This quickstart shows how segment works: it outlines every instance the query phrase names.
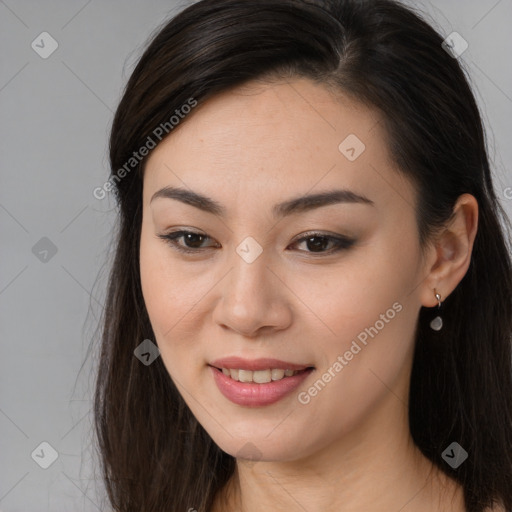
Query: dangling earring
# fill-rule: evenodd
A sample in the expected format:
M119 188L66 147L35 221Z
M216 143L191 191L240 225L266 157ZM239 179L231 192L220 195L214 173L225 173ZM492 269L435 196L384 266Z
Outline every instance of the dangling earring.
M442 318L438 315L430 322L430 326L433 330L437 331L441 330L443 326L443 322ZM440 310L441 306L441 295L434 290L435 296L438 301L438 311Z

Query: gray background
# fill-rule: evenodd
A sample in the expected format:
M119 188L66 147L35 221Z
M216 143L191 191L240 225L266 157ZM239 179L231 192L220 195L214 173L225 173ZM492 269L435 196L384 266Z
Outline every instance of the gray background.
M0 143L1 165L0 209L1 243L0 289L0 331L2 348L0 365L0 512L50 511L57 512L107 510L102 504L103 489L95 463L91 431L95 352L86 356L103 304L109 258L111 230L116 215L113 196L98 201L91 192L108 178L107 139L112 117L124 85L148 36L168 17L192 2L155 0L144 2L112 0L58 1L0 0L0 39L2 50L0 66ZM429 21L445 36L457 30L470 45L461 57L469 73L488 129L490 156L495 168L495 186L508 213L512 217L511 129L512 109L512 42L509 26L512 19L512 0L407 2L427 13ZM44 60L30 45L45 30L58 42L58 49ZM48 442L59 456L46 470L38 465L50 462L51 452L42 442Z

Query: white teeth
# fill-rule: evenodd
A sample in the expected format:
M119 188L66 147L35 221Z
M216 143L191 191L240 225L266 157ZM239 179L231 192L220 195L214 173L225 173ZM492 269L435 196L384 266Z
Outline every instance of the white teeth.
M272 369L271 374L272 381L273 380L279 380L283 378L285 374L285 370L281 369Z
M238 380L241 382L251 382L253 379L253 372L251 371L241 369L239 370L238 371Z
M254 371L239 369L230 369L222 368L223 375L229 376L234 380L242 382L267 383L274 381L280 380L286 377L290 377L298 373L299 371L279 369L270 369Z
M253 382L258 383L266 383L271 382L271 370L263 370L259 371L254 371L253 374Z

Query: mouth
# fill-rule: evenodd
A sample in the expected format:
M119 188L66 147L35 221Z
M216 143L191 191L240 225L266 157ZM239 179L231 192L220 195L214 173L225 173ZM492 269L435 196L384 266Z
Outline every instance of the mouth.
M249 370L237 368L228 368L209 365L219 372L221 372L226 376L237 382L263 384L281 380L311 371L315 367L309 366L300 370L295 370L279 368L270 368L262 370Z
M208 365L212 374L213 379L219 391L229 400L235 404L246 407L261 407L271 405L288 396L304 382L315 369L313 365L303 365L285 362L272 359L245 360L238 358L227 358L222 360L218 360Z

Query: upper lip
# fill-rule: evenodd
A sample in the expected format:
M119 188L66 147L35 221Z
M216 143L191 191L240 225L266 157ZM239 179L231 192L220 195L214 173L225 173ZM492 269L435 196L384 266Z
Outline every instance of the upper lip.
M256 371L270 369L286 369L299 371L313 366L311 365L298 364L271 358L261 358L249 360L235 356L230 356L212 361L209 365L220 369L224 368L229 369L239 369Z

